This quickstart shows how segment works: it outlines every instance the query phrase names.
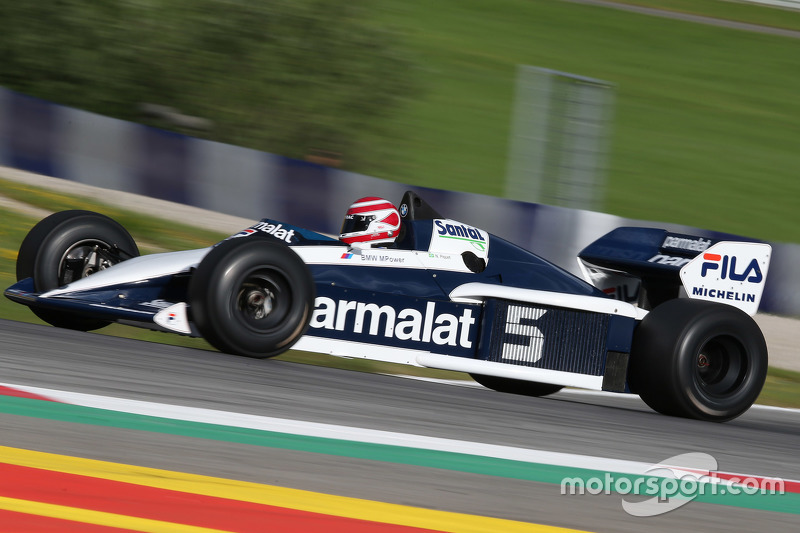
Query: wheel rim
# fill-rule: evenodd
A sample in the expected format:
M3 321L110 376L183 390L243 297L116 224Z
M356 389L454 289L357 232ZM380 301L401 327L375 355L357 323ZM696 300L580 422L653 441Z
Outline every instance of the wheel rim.
M286 278L278 271L266 269L262 269L247 274L240 285L233 301L235 313L248 328L257 332L266 332L281 324L289 312L289 306L287 302L291 301L291 288Z
M698 353L694 363L695 379L702 390L711 396L726 396L740 387L747 373L747 362L746 351L740 342L731 336L720 336L707 341Z
M92 239L78 241L65 251L59 263L58 272L58 286L62 286L100 271L120 262L120 260L114 258L111 252L111 246L103 241Z

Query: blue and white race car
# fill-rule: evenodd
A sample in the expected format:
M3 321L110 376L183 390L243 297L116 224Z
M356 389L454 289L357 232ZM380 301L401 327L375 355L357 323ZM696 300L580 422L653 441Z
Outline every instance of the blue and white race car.
M273 357L292 347L307 351L466 372L484 386L498 391L535 396L547 395L567 386L640 395L649 406L663 414L715 421L729 420L748 410L762 389L767 369L767 350L763 335L751 316L758 309L772 251L767 244L713 240L648 228L619 228L586 247L578 256L585 281L515 245L478 228L443 217L414 192L406 192L400 204L399 232L377 248L352 240L348 243L280 221L265 219L214 246L203 249L139 256L137 245L125 229L110 218L88 211L63 211L38 222L22 243L17 260L17 283L5 290L7 298L27 306L50 325L81 330L94 330L112 322L201 337L223 352L258 358Z

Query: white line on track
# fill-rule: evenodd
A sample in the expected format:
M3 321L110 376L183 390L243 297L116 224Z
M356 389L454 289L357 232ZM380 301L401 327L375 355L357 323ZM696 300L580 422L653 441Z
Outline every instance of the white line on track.
M663 477L659 472L653 470L653 464L642 462L515 447L354 427L277 418L201 408L182 406L64 391L23 385L0 383L4 387L38 395L58 402L104 410L176 420L297 435L429 450L511 460L523 462L627 474Z

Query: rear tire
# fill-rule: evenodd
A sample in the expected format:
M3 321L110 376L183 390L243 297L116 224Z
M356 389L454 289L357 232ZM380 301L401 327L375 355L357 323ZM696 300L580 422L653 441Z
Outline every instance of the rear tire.
M529 396L536 397L540 397L552 394L561 390L564 386L543 383L512 379L476 374L469 374L475 381L487 388L500 392Z
M742 414L756 401L765 381L768 363L767 347L762 333L753 319L741 310L725 304L689 299L677 299L668 301L652 310L635 330L629 368L629 385L651 408L663 414L719 422L730 420Z
M70 210L52 214L35 225L27 235L20 246L16 266L17 281L27 278L33 278L35 291L40 293L55 289L109 267L122 261L139 255L138 247L132 237L119 223L102 214L81 210ZM38 317L54 326L85 331L96 330L110 323L106 321L71 316L59 311L31 308Z
M189 287L190 312L195 325L206 340L220 351L237 355L258 358L274 357L289 349L303 334L308 326L314 309L315 291L310 271L300 257L286 245L268 238L249 237L225 241L215 247L202 261L193 275Z

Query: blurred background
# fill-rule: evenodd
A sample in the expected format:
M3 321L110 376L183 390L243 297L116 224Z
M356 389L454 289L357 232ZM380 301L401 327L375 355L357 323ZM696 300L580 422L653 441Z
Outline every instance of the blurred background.
M633 218L672 222L783 242L800 242L798 114L800 40L794 35L726 28L575 2L552 0L439 1L405 0L303 0L264 2L229 0L98 0L42 0L35 2L0 1L0 85L23 94L104 115L409 184L503 196L514 129L515 89L520 65L530 65L602 80L614 87L613 107L604 134L608 156L600 162L602 190L597 210ZM710 0L642 0L624 2L779 28L800 30L800 12L753 3Z
M800 315L800 274L794 266L800 258L800 149L800 98L800 0L730 1L713 0L628 0L616 3L593 0L443 0L433 3L420 0L304 0L261 2L237 0L43 0L35 2L0 2L0 165L203 207L252 219L267 216L334 233L350 200L373 193L397 201L406 187L425 187L428 200L442 212L485 228L570 268L580 247L620 224L643 223L714 237L729 233L777 243L762 310ZM15 235L8 235L7 259L13 260Z

